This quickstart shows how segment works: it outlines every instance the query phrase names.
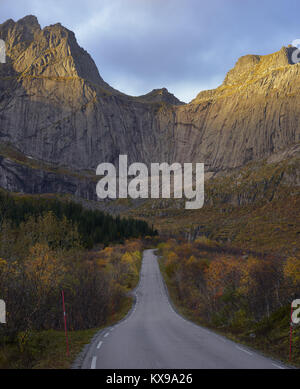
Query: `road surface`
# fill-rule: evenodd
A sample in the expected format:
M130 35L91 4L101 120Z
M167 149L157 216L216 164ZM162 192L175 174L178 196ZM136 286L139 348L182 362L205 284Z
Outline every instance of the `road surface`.
M186 320L174 311L169 301L154 250L144 250L140 281L136 291L136 303L126 318L114 326L99 332L95 340L90 346L82 364L82 368L89 369L194 369L280 369L288 368L281 363L263 356L247 348Z

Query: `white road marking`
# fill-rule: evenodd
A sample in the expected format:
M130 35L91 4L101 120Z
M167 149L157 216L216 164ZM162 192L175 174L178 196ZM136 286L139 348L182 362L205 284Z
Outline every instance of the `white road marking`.
M108 332L103 336L106 337L109 335L109 332Z
M101 349L100 348L103 342L101 341L100 341L97 346L97 349Z
M276 364L272 363L272 365L280 369L285 369L285 368Z
M94 356L92 360L91 367L91 369L95 369L96 367L97 356Z
M252 356L253 354L248 351L244 349L239 347L240 346L235 346L236 348Z

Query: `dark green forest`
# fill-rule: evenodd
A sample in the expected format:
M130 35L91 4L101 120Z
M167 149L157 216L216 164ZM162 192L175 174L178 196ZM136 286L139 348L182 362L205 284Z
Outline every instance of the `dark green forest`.
M5 220L11 222L13 227L17 228L30 217L34 217L36 219L46 213L51 212L60 220L64 218L76 225L81 239L81 244L84 248L89 249L99 243L106 245L112 242L120 242L124 239L142 237L147 235L152 236L157 235L157 232L144 221L130 218L121 218L118 216L114 217L99 210L87 210L80 204L70 201L64 201L56 199L52 199L14 196L8 193L0 193L0 224Z

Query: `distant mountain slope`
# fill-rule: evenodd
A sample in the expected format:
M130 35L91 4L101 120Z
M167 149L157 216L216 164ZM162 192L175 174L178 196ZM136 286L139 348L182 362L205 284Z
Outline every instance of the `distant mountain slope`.
M249 161L261 159L290 147L296 143L300 143L300 107L299 103L300 71L300 64L291 64L290 59L291 53L295 48L283 48L278 52L264 56L245 56L240 58L233 69L229 71L222 85L214 90L200 92L198 96L187 107L179 107L177 117L177 155L191 155L192 160L203 160L207 165L208 170L219 170L241 166Z
M0 26L0 38L5 40L7 48L7 64L0 65L0 134L2 142L9 142L20 151L37 159L79 169L84 168L94 168L102 161L116 161L120 153L128 154L131 160L151 161L154 156L162 160L171 160L170 150L165 146L166 128L162 130L155 114L161 104L169 104L168 99L180 104L176 98L165 90L139 98L127 96L111 88L100 76L94 62L87 52L78 46L74 34L59 24L45 27L42 31L35 16L28 16L16 22L9 20Z
M140 101L149 102L155 103L164 102L168 103L172 105L182 105L186 104L182 102L178 99L165 88L160 88L162 89L155 89L145 95L137 97Z
M300 64L291 64L291 55L294 48L283 48L276 53L264 56L250 55L240 58L234 68L228 72L223 84L215 90L201 92L190 104L183 104L164 88L155 90L143 96L131 97L112 88L102 79L94 62L88 53L78 45L73 32L58 24L41 29L36 17L28 16L16 22L9 20L0 25L0 38L5 40L7 48L7 64L0 64L0 134L2 146L0 152L4 159L1 163L1 186L8 189L43 191L59 191L60 185L41 185L41 174L32 168L32 164L26 163L26 176L31 175L31 185L25 185L26 177L22 176L24 170L11 165L22 165L22 159L28 161L29 156L42 171L45 163L58 170L64 168L64 192L67 187L68 171L75 170L84 176L86 168L91 172L101 162L117 162L119 154L128 154L130 162L204 162L207 171L216 172L244 166L247 162L259 160L290 149L300 142L300 107L299 100L300 78ZM85 197L86 192L78 189L72 178L72 193ZM12 159L6 152L7 147L23 157ZM34 183L38 175L38 185Z

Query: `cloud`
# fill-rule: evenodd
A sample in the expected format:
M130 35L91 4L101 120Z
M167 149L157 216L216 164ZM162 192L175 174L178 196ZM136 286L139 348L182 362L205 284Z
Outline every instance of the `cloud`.
M166 87L179 98L184 101L188 101L195 97L200 89L216 87L224 78L228 70L233 66L239 56L251 53L266 54L278 50L300 36L297 15L298 1L263 0L213 0L207 1L193 0L99 0L72 1L48 0L44 2L37 0L1 0L1 14L3 21L9 18L18 19L28 14L36 14L42 26L60 22L76 34L79 44L89 51L96 63L103 78L114 87L126 93L134 95L144 94L155 88Z

